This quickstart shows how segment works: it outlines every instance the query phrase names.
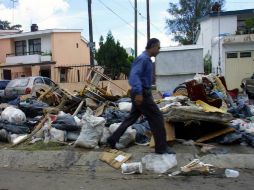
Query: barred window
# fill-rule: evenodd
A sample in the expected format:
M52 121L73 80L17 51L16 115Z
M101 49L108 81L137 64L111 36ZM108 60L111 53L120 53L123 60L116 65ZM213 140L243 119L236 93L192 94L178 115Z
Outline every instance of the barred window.
M26 41L24 40L20 41L16 41L15 44L15 54L16 56L25 55L26 53Z
M234 53L227 53L227 58L238 58L238 54L236 52Z
M40 54L41 52L41 39L39 38L37 39L30 39L29 42L29 54L31 55L36 54Z

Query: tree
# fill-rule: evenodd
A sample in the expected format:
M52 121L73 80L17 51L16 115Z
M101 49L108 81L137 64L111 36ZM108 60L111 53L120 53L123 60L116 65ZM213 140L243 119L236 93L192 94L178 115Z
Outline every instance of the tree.
M244 24L245 22L245 25L246 29L248 34L253 32L254 28L254 18L250 18L246 20L245 20Z
M170 18L166 19L167 28L175 35L174 39L182 44L186 45L187 44L193 44L197 35L199 28L198 19L206 15L211 12L213 4L214 5L216 1L217 0L179 0L179 3L169 3L169 7L167 10L170 15ZM219 4L223 7L225 0L219 0Z
M0 20L0 25L2 25L4 31L5 30L21 30L19 29L23 26L19 25L21 24L13 25L11 27L10 22L6 21L4 21Z
M120 45L119 41L115 42L115 40L110 31L109 31L106 38L106 40L104 43L104 39L101 35L99 42L99 48L95 55L95 59L97 60L98 64L104 67L105 69L105 73L111 77L113 79L118 76L121 73L128 75L130 70L130 62L128 59L128 54L127 54L125 49Z
M212 58L209 52L208 50L208 52L203 59L204 65L204 70L205 74L210 74L212 71Z

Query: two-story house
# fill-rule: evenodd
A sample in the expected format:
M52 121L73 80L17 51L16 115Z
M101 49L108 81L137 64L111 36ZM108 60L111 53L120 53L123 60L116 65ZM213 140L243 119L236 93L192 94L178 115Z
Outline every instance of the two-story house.
M196 44L200 45L204 48L203 55L209 54L211 55L212 63L212 72L223 75L225 76L227 84L229 88L240 88L241 81L243 78L250 77L254 71L254 34L246 34L245 25L245 21L250 18L254 18L254 9L248 9L244 10L231 11L219 12L214 12L204 17L199 20L200 24L200 29L199 34L197 38Z
M38 30L37 25L32 24L30 32L8 34L0 36L0 79L12 79L23 76L32 76L39 75L48 77L57 82L80 82L85 80L88 65L90 64L90 53L88 43L81 35L82 30L76 29L56 29Z

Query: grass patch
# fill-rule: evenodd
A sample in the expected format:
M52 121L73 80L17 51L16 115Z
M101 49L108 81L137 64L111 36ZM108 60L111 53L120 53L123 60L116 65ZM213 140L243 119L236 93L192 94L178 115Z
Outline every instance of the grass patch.
M67 145L64 144L59 142L51 142L51 141L47 143L45 143L42 141L37 141L37 142L33 144L23 143L19 145L12 149L19 150L33 151L46 150L61 150L65 149Z

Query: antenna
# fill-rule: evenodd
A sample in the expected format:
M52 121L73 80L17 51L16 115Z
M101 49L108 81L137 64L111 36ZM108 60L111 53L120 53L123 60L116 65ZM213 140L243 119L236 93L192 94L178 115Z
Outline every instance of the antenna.
M15 4L16 2L17 4L18 0L9 0L12 1L13 5L12 3L12 25L14 25L14 12Z

